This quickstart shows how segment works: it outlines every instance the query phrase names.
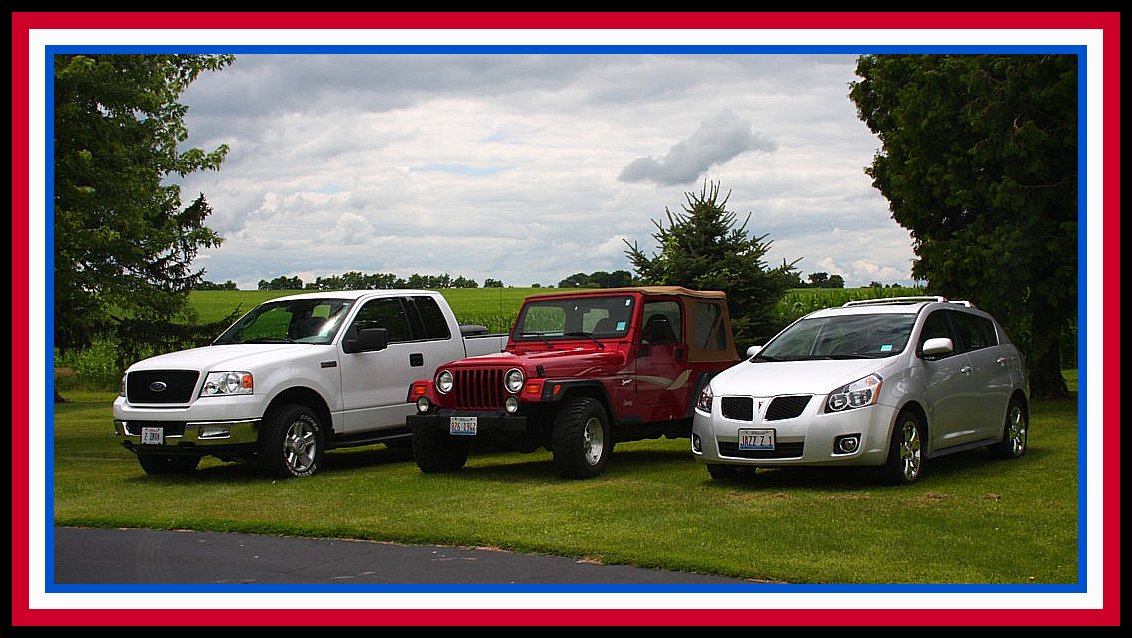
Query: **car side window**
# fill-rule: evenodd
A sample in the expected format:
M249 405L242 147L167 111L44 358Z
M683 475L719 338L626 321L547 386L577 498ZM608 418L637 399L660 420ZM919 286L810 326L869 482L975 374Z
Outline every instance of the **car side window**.
M411 337L406 314L400 299L391 297L375 299L368 302L361 308L353 324L358 329L379 327L387 329L388 343L409 341Z
M963 346L957 342L946 313L944 311L938 310L928 315L925 321L920 337L917 351L922 351L924 345L929 339L938 338L947 338L952 340L955 349L954 352L960 352Z
M643 314L644 321L641 336L641 342L651 344L674 344L682 342L680 336L683 332L679 302L673 301L660 301L645 303Z
M424 332L423 338L427 340L445 340L451 337L447 319L434 298L426 296L416 296L411 298L414 309L420 320Z
M963 312L954 312L953 317L955 326L964 350L969 351L998 345L997 334L991 321L983 317Z

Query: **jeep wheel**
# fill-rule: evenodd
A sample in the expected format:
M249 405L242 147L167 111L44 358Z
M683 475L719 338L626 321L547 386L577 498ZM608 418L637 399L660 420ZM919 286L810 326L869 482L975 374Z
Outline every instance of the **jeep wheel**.
M1012 398L1009 403L1001 441L990 446L990 450L993 456L1002 459L1014 459L1022 457L1025 453L1028 440L1028 416L1020 401L1016 398Z
M602 405L596 400L589 398L580 398L565 402L553 425L552 444L553 462L557 472L562 478L590 478L600 474L607 463L614 444L609 431L609 420Z
M167 455L139 454L137 458L141 467L146 474L153 475L190 472L196 469L200 461L200 456Z
M419 428L415 428L412 438L412 454L420 470L425 473L446 473L458 471L465 466L469 453L470 442L465 438L452 436L443 431Z
M324 452L324 435L322 426L314 412L305 406L297 405L281 405L273 408L265 415L258 441L258 453L262 469L269 476L285 478L309 476L317 472L322 463Z
M919 479L923 469L923 450L922 445L924 430L921 420L915 412L904 410L898 416L891 436L888 456L881 470L881 480L887 484L904 485L913 483Z

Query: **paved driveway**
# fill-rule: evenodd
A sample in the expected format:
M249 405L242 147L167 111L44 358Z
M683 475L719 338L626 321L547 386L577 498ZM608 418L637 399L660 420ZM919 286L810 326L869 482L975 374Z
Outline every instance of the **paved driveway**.
M374 584L758 584L754 581L715 576L614 565L601 565L563 557L521 554L507 551L440 546L422 546L366 541L300 538L233 533L56 527L54 531L54 583L59 584L318 584L337 583Z

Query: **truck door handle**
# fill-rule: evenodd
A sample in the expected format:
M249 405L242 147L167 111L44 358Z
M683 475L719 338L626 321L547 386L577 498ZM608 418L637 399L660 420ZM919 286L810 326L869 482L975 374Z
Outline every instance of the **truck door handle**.
M409 356L409 362L410 366L416 367L420 367L424 365L424 360L423 353L411 353Z

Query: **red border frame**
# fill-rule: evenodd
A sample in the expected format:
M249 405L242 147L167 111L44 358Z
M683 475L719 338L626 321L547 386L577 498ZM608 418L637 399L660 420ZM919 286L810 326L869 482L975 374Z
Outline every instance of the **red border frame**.
M163 29L174 23L178 29L547 29L1082 29L1103 31L1105 145L1103 152L1104 209L1103 264L1106 291L1120 291L1119 225L1120 199L1120 13L994 12L687 13L581 12L515 13L275 13L13 12L12 17L12 211L28 211L28 64L29 31L35 29ZM916 625L1047 626L1119 626L1120 558L1120 429L1118 405L1108 401L1103 445L1105 495L1102 537L1106 565L1101 609L976 609L972 610L928 609L814 610L759 610L759 625L795 625L801 616L811 626L912 626ZM366 625L417 626L423 624L421 610L289 610L286 614L264 609L215 610L194 617L161 609L92 609L70 610L30 609L27 519L28 505L28 436L35 428L12 427L12 626L163 625L173 618L183 625L266 626L295 625L297 618L317 619L317 625ZM600 609L581 612L571 609L425 610L429 626L668 626L734 624L732 614L675 609ZM12 291L14 308L30 304L27 234L30 219L12 214ZM25 336L12 331L12 424L29 422L29 406L22 403L31 388L23 366L30 353ZM1106 351L1119 352L1119 298L1104 306L1102 321ZM1119 360L1109 356L1103 365L1102 387L1114 396L1119 392Z

